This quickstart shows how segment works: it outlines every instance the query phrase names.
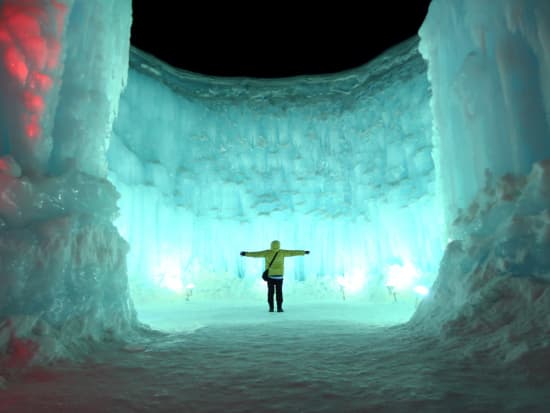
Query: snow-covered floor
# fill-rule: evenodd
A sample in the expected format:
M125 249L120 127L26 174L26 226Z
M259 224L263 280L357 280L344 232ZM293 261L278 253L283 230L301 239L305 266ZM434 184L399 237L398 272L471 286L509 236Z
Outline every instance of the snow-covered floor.
M394 324L406 321L412 312L411 303L388 303L376 306L349 302L332 303L288 304L284 313L268 313L264 303L211 303L187 302L169 309L140 307L140 319L168 332L152 335L127 348L117 347L92 357L88 362L78 365L59 364L48 368L34 368L11 380L7 388L0 392L0 412L285 412L550 412L550 389L543 373L539 376L516 367L502 367L483 354L464 357L459 348L432 338L417 336L406 325Z

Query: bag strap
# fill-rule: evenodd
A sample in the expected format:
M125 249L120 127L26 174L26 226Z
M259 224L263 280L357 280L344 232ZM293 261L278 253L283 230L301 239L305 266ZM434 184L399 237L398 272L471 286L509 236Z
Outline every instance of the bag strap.
M266 268L268 269L270 268L279 252L278 250L272 259L268 267Z

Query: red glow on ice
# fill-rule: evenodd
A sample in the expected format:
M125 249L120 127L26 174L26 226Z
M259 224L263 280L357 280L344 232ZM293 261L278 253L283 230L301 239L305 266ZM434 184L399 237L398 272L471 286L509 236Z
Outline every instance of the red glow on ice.
M5 28L1 27L0 28L0 43L10 44L12 41L11 37L9 33Z
M37 6L32 5L43 3L38 1L29 1L18 4L11 3L3 4L0 10L0 41L4 42L13 47L18 47L30 65L35 69L41 70L46 66L51 70L58 66L61 47L59 40L63 33L64 23L68 10L67 6L56 0L51 0L49 14L47 5Z
M39 18L45 15L38 7L25 7L24 5L4 4L1 13L2 19L8 28L9 31L16 36L19 40L23 40L27 37L32 36L40 36L40 25Z
M47 69L51 70L55 69L58 65L61 51L61 45L58 40L53 39L49 39L48 44L49 51L47 60L46 65Z
M49 74L54 74L59 65L62 47L60 41L62 37L68 7L58 0L27 0L5 2L0 5L0 47L4 50L2 59L8 73L20 86L19 92L15 99L21 100L27 113L22 114L24 132L29 139L36 140L42 135L41 116L46 109L45 100L45 95L53 86L54 78Z
M7 349L6 348L7 358L4 360L3 367L12 368L21 368L28 365L39 349L39 344L29 339L21 339L16 336L11 320L7 320L2 327L3 328L9 329L9 339Z
M28 91L24 91L24 97L25 107L30 111L35 113L39 113L41 114L44 110L45 106L43 97L39 95L36 95Z
M9 349L10 355L6 365L9 368L23 367L29 364L32 359L36 353L39 347L37 343L29 339L18 339L12 332L12 337L10 338Z
M23 55L15 46L9 46L6 50L4 56L4 61L6 68L10 74L17 79L20 83L24 85L26 81L29 71Z
M30 74L29 83L29 88L33 90L37 90L41 92L45 92L49 90L53 85L53 81L51 77L45 74L38 72L34 72Z
M41 29L41 24L47 23L48 19L48 15L42 8L22 5L17 6L8 4L3 7L1 14L3 18L4 22L10 33L16 40L17 44L23 52L27 62L37 69L44 69L49 56L48 42Z
M30 138L30 139L35 140L39 137L42 131L38 121L37 117L33 116L30 121L26 123L25 130L26 135Z
M32 37L28 37L25 41L21 43L23 51L29 62L32 66L41 70L45 67L46 63L48 60L48 48L46 40L42 37L38 36L34 36Z
M65 19L68 9L66 5L55 0L52 0L52 5L56 8L57 12L56 16L57 24L57 37L60 38L62 34Z

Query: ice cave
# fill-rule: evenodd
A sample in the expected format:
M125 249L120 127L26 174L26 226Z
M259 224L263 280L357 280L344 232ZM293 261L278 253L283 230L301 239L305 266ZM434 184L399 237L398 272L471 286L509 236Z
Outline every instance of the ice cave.
M338 73L271 79L211 76L179 70L131 45L132 0L0 0L0 365L0 412L413 412L546 412L550 411L550 4L548 0L433 0L418 35L395 46L367 64ZM267 250L274 239L285 249L311 252L284 260L285 313L268 314L263 260L244 258L239 252Z

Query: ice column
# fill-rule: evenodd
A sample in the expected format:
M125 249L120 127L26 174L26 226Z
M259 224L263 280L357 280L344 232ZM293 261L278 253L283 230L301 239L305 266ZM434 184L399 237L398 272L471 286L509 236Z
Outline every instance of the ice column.
M431 5L427 17L420 30L421 41L420 50L429 63L428 74L433 90L432 105L434 120L434 140L438 188L443 197L448 225L455 217L458 209L464 209L483 186L488 173L498 177L508 173L527 174L534 162L550 157L549 121L550 107L550 49L550 2L543 0L530 0L521 2L510 0L495 1L485 0L447 1L434 0Z
M77 1L73 6L68 24L68 43L62 87L60 93L60 105L56 115L54 134L55 138L51 164L52 171L56 173L71 167L95 176L103 177L107 175L106 152L108 148L113 123L118 111L120 94L126 84L128 71L129 39L131 16L131 0L118 1Z
M490 353L498 362L518 360L526 353L548 347L547 328L549 324L550 278L550 144L549 135L550 83L550 3L545 0L512 1L471 0L457 1L434 0L421 30L421 51L427 59L433 92L432 107L434 117L437 179L444 202L451 241L446 249L432 293L419 308L412 321L417 327L437 332L442 340L460 337L460 347L464 354Z
M126 268L127 243L121 238L112 222L118 212L116 204L118 193L106 178L106 151L121 92L126 83L131 15L131 0L77 1L42 0L2 0L0 4L0 83L3 92L0 97L0 284L0 348L8 354L17 337L26 337L30 354L36 351L46 357L67 354L65 345L82 337L101 340L106 334L111 338L134 324L135 316L128 292Z

